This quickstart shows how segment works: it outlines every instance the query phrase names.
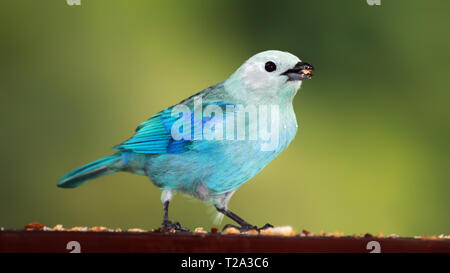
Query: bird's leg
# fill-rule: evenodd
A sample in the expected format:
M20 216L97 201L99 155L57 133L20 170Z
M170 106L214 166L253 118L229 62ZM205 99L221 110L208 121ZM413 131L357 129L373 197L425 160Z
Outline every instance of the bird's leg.
M180 231L189 231L189 229L182 227L180 223L178 222L173 222L169 220L168 211L170 200L173 194L169 191L163 191L162 198L163 202L164 212L162 226L162 230L167 231L173 230Z
M164 215L162 225L162 229L165 231L173 230L180 231L189 231L189 229L182 227L180 223L178 222L173 222L169 220L168 213L169 201L165 201L164 204Z
M241 226L239 227L234 225L228 224L224 226L223 231L227 228L232 227L236 228L242 232L243 232L254 229L259 231L259 230L268 228L273 227L272 225L267 223L263 227L259 228L257 228L257 226L252 225L227 208L223 207L220 207L216 206L217 211L225 215L233 220Z

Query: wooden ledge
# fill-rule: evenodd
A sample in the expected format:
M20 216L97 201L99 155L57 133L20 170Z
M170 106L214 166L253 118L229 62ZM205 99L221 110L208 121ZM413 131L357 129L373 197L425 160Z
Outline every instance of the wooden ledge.
M346 236L342 237L310 236L299 236L236 235L185 233L131 232L98 232L56 231L6 231L0 231L0 253L67 253L71 252L94 253L242 253L246 252L269 253L366 253L374 252L391 253L450 253L450 238L389 238L385 237L381 238L371 236L359 237Z

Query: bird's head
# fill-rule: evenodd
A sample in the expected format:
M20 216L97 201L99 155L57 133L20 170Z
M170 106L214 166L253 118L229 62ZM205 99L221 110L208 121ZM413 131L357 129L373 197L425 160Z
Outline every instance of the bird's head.
M300 87L303 80L310 79L312 76L313 66L302 61L294 55L289 53L275 50L270 50L256 54L249 59L242 65L236 71L225 83L226 88L235 95L239 96L243 95L247 96L262 97L288 97L292 98Z

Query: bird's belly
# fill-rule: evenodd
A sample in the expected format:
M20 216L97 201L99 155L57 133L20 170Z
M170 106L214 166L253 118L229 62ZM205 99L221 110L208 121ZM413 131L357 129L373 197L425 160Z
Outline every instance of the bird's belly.
M296 132L285 132L282 130L279 140L279 144L276 149L267 151L261 149L261 142L256 140L232 141L200 141L193 146L192 150L179 154L161 154L148 156L145 166L146 173L153 182L159 187L165 189L172 189L183 192L203 200L207 200L211 197L223 194L236 189L254 176L260 171L282 151L289 144Z

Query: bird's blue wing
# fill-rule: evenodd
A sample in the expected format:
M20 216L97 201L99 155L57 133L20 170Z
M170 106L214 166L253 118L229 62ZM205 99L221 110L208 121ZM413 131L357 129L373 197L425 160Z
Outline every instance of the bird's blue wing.
M181 114L177 117L172 116L172 111L173 107L171 107L158 113L137 127L136 132L131 138L113 148L122 151L129 151L137 153L150 154L156 154L171 153L173 154L186 152L190 149L190 145L195 141L194 135L194 117L193 113L189 118ZM186 139L176 140L172 138L171 129L175 122L183 118L185 119L180 122L187 125L190 121L191 133L191 140L184 140ZM223 109L228 105L235 106L229 103L220 101L221 102L208 103L219 106ZM212 118L210 117L203 117L200 122L202 122L202 126Z

